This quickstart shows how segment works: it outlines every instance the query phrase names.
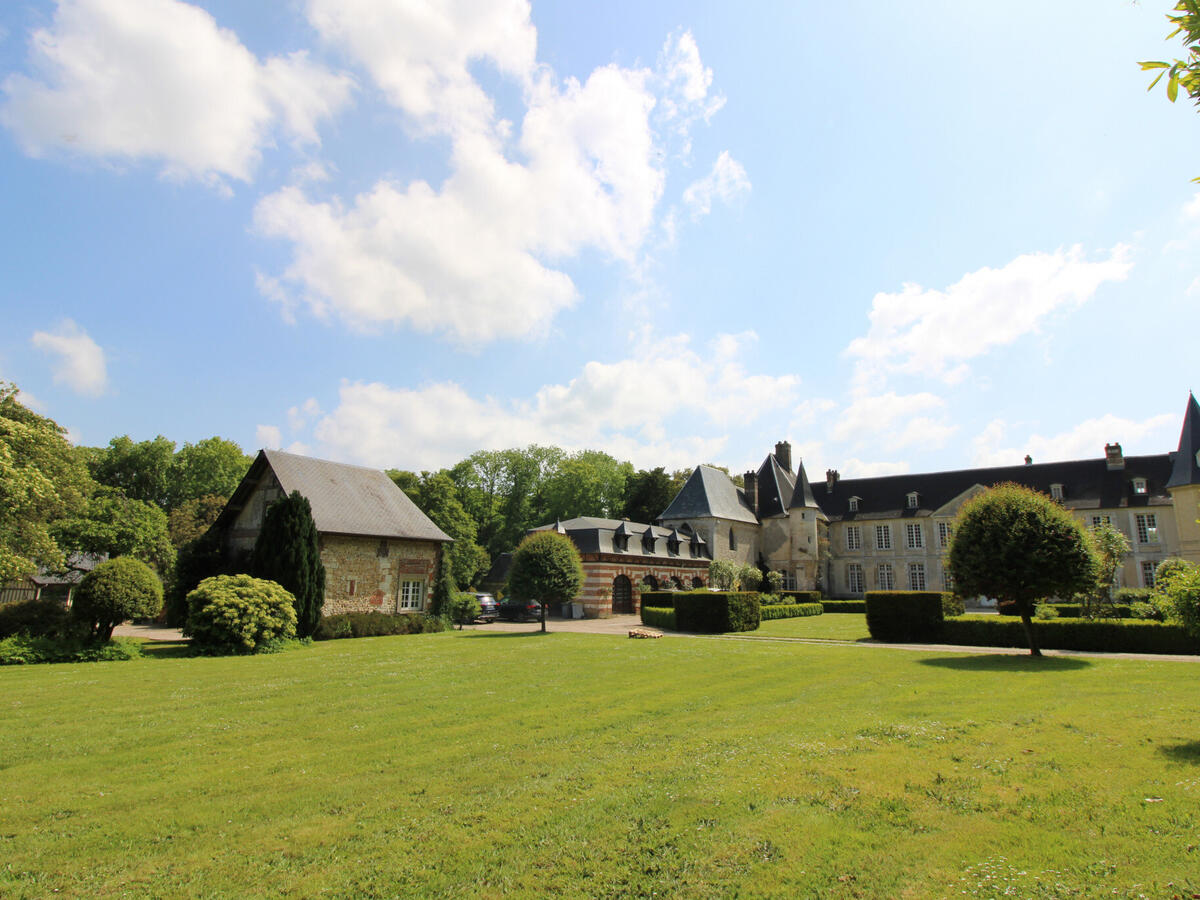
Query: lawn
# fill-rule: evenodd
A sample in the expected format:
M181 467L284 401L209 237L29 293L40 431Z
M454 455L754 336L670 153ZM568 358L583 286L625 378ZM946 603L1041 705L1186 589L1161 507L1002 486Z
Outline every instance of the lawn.
M754 634L764 636L846 641L855 641L869 639L870 635L866 624L866 616L862 613L838 613L795 618L764 621Z
M1159 897L1200 891L1200 712L1195 701L1198 666L1176 662L949 654L786 642L460 632L322 643L276 656L168 659L0 669L0 896L275 897L514 896Z

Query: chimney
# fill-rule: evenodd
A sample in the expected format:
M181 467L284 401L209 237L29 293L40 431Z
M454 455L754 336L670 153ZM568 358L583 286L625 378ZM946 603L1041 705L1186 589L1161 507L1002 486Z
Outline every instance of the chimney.
M1107 469L1111 471L1124 469L1125 464L1120 443L1106 444L1105 451Z
M792 472L791 459L791 447L790 442L782 441L775 444L775 457L781 466L790 473Z
M758 497L756 473L748 470L744 475L744 489L747 501L752 512L757 516L758 512Z
M839 474L837 470L828 469L826 473L827 492L832 492L835 485L839 479Z
M1032 465L1033 459L1031 455L1027 454L1024 459L1024 464L1027 466Z

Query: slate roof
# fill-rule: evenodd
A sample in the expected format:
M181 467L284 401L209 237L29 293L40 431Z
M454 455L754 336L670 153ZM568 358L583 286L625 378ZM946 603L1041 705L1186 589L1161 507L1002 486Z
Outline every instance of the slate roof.
M633 522L592 517L578 517L573 519L540 526L530 531L558 530L569 536L581 553L612 553L633 556L661 557L665 559L708 558L705 542L688 528L678 529ZM676 554L670 553L668 540L678 540L679 548ZM623 550L614 539L625 535L628 539ZM654 537L653 548L647 546L647 535ZM698 548L694 557L691 548L694 545Z
M1189 393L1189 398L1185 414L1177 452L1173 455L1173 467L1167 483L1168 487L1200 484L1200 419L1200 406L1193 395Z
M436 526L383 471L308 457L277 450L262 450L216 522L218 526L231 523L253 491L266 466L270 467L285 494L297 491L309 501L317 531L322 533L447 542L453 540Z
M791 472L783 467L774 454L769 454L757 471L758 514L760 519L787 514L789 500L793 494L795 486L795 479Z
M836 481L831 492L826 481L812 487L815 499L831 520L851 520L857 517L869 518L927 516L977 485L988 487L1001 482L1014 482L1050 494L1052 484L1063 484L1063 505L1069 509L1141 507L1168 505L1171 501L1165 487L1171 472L1171 454L1125 457L1124 469L1109 470L1104 458L919 474L907 474ZM1147 493L1139 495L1133 491L1133 479L1141 477L1147 480ZM914 491L918 493L919 507L907 509L907 494ZM848 511L850 496L860 497L858 513Z
M715 517L754 524L758 524L758 519L750 508L742 491L736 487L725 471L702 465L697 467L660 517L661 520Z
M816 501L802 462L799 466L795 482L795 488L788 506L789 509L800 508L820 508Z

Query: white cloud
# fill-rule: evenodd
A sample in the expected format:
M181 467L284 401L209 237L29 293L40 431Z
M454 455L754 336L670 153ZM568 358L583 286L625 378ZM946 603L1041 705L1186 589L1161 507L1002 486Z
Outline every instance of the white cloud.
M710 213L713 199L718 199L727 204L751 191L751 184L742 165L732 158L727 151L722 151L709 174L688 186L683 193L683 203L691 209L694 221Z
M256 427L255 441L260 448L267 449L280 449L283 445L281 430L278 426L261 424Z
M712 70L703 65L695 39L689 31L668 37L660 53L657 65L660 79L665 85L659 115L664 124L681 139L680 153L685 156L691 152L690 130L699 121L708 122L725 104L724 96L710 93L713 77Z
M1035 331L1052 312L1084 304L1104 282L1123 280L1132 266L1127 246L1118 245L1103 258L1093 262L1086 260L1081 247L1019 256L1000 269L984 268L968 274L942 292L907 283L899 294L878 293L873 300L868 334L852 341L844 353L858 360L856 385L866 388L892 372L933 377L952 384L962 380L968 370L966 362Z
M1200 275L1191 282L1185 292L1187 296L1195 296L1200 295Z
M889 451L908 446L941 447L957 428L945 422L946 404L942 398L927 392L905 395L888 392L880 395L858 395L838 414L830 433L833 438L856 448L870 446L879 451Z
M209 12L178 0L60 0L51 26L34 31L29 42L29 62L36 75L14 74L5 79L0 120L15 133L27 154L40 157L53 149L112 160L161 160L167 176L249 180L265 146L279 130L300 142L317 142L317 123L332 115L348 101L353 80L310 61L303 51L259 61L230 30L220 28Z
M556 445L568 449L601 449L640 465L693 466L698 459L714 459L725 444L728 429L795 405L796 376L747 375L738 359L726 358L721 365L712 366L710 353L695 350L686 336L674 336L637 347L630 358L611 363L588 362L570 382L545 385L527 399L507 401L488 396L473 396L453 381L429 384L414 388L399 388L377 383L344 382L337 407L318 422L313 432L327 455L371 465L434 468L451 464L478 449L498 449L535 443ZM688 415L688 437L678 436L669 426L671 416Z
M59 356L53 377L55 382L65 384L78 394L98 396L107 389L107 371L104 351L91 337L72 320L66 319L55 332L38 331L33 334L31 341L34 347Z
M397 324L446 334L464 345L543 333L552 317L579 300L576 286L559 264L588 249L636 268L665 186L666 139L654 127L653 110L669 100L675 112L671 134L679 138L679 122L707 98L708 82L679 62L671 74L607 64L583 79L558 79L548 67L535 64L536 38L526 2L447 5L434 12L371 0L311 0L310 19L317 29L363 64L391 102L406 112L419 131L450 136L449 176L437 187L419 179L405 185L382 180L350 201L314 199L294 185L264 198L254 212L259 233L291 242L293 259L281 276L259 276L260 290L289 311L305 305L319 316L337 316L359 330ZM525 110L519 129L497 118L492 100L471 74L470 63L485 60L520 86ZM736 163L730 160L713 190L737 190ZM695 43L686 34L675 43Z
M1180 418L1171 414L1161 414L1139 421L1108 414L1101 417L1087 420L1064 432L1049 436L1030 434L1023 440L1013 441L1010 435L1014 427L1000 419L992 420L973 441L973 463L978 466L1021 465L1027 453L1038 463L1076 459L1103 458L1106 443L1120 442L1125 456L1160 452L1175 445Z
M839 474L841 478L869 478L908 473L910 468L908 463L900 461L864 461L853 457L843 461Z
M1200 220L1200 191L1197 191L1183 209L1182 216L1185 220Z
M310 398L300 406L293 406L287 412L289 428L292 432L296 432L304 428L311 419L318 417L322 413L318 401L314 398Z

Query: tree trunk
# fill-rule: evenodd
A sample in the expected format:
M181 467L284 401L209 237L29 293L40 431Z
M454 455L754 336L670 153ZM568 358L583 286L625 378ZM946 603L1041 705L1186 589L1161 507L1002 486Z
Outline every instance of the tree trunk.
M1021 618L1031 655L1038 656L1042 655L1038 644L1035 631L1028 611L1022 611Z
M540 629L542 633L546 633L546 617L547 605L545 601L543 600L540 605L541 607L540 611L541 613L540 617L541 629Z

